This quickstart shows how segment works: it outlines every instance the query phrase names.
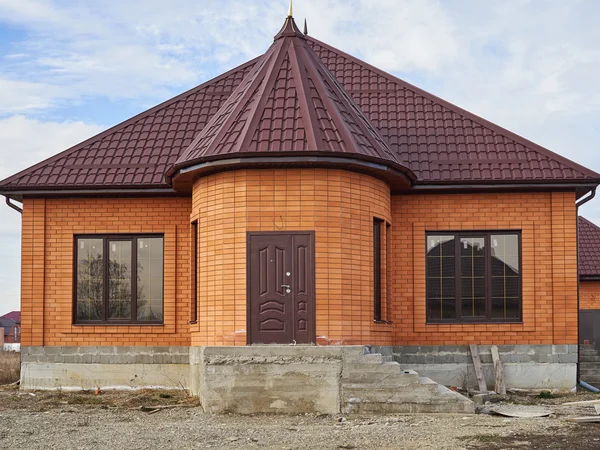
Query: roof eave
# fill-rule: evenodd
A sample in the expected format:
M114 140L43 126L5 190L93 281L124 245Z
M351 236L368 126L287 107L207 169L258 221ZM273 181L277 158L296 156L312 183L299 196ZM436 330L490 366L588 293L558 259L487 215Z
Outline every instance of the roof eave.
M501 182L475 181L464 183L448 182L425 183L421 184L417 182L411 189L411 193L463 192L497 191L516 190L534 191L561 190L576 190L576 199L579 199L596 188L600 185L600 180L554 180L550 182L542 180L527 180L519 182L511 181Z
M224 171L240 169L270 168L274 167L283 168L313 167L346 170L370 174L387 182L392 189L408 190L416 180L414 173L404 166L393 165L386 161L382 161L376 158L358 157L354 155L342 155L334 153L320 154L315 152L299 154L293 151L291 155L278 153L277 156L258 155L254 153L250 155L235 154L228 158L208 159L199 160L173 167L167 174L167 181L178 191L189 192L194 181L200 177Z
M100 188L96 186L90 188L82 187L38 188L26 188L20 187L13 190L8 190L4 188L0 188L0 194L6 197L16 201L22 202L24 198L31 197L99 197L126 196L181 196L182 194L169 187L142 186L130 187L120 187Z

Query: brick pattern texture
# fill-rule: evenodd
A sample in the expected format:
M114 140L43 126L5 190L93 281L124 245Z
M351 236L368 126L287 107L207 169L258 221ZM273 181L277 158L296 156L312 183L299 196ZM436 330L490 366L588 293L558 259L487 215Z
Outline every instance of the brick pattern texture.
M236 170L208 176L195 182L192 203L189 198L87 199L26 199L24 203L22 243L22 343L26 346L134 346L246 345L246 233L250 231L315 231L317 344L427 345L490 344L577 344L577 274L575 193L413 195L390 196L388 185L369 176L332 169L280 169L276 170ZM425 232L432 231L483 230L522 230L523 324L428 325L425 318ZM73 288L73 240L75 234L165 233L165 326L78 326L72 324ZM384 317L394 324L373 323L373 217L391 222L390 236L382 226L382 296ZM199 222L198 299L198 323L190 325L190 221ZM582 308L589 304L588 285L582 284ZM391 253L386 255L385 242L389 240Z
M129 345L150 346L190 346L189 324L189 226L190 198L100 199L26 199L24 203L22 237L22 346L125 346ZM73 264L74 234L120 234L164 233L164 326L80 326L72 324L73 310Z
M192 345L246 345L246 232L251 231L315 231L317 338L318 344L359 344L368 342L383 345L391 344L391 326L373 323L373 216L390 222L390 190L386 184L369 176L337 170L323 169L282 169L278 170L244 170L232 171L201 178L194 186L193 195L192 220L199 220L199 305L198 324L192 327ZM382 254L383 266L386 258Z
M577 344L577 293L576 210L574 193L515 193L508 194L431 195L417 196L393 196L392 201L394 231L392 241L392 282L394 342L399 345L519 344ZM523 324L487 324L427 325L426 320L425 239L426 231L456 231L461 230L522 230L522 274Z
M600 310L600 281L580 281L580 310Z

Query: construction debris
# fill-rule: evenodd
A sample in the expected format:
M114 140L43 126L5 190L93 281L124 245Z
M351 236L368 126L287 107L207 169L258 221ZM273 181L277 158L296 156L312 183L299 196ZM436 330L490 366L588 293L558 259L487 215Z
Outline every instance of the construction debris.
M482 368L481 361L477 344L470 344L470 349L475 371L480 393L487 393L488 391L485 379Z
M524 406L503 406L494 408L489 412L492 414L496 414L508 417L517 418L530 418L547 417L553 414L552 411L547 409L533 406L534 407Z
M491 349L492 358L495 371L495 390L498 394L502 395L506 395L506 391L502 361L500 360L498 348L497 346L493 345Z
M571 402L563 403L562 406L589 406L600 405L600 400L591 400L587 401L583 401Z

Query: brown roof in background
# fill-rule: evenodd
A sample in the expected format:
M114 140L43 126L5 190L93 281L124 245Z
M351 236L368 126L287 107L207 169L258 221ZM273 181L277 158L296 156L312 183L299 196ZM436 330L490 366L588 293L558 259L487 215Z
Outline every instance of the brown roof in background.
M600 277L600 227L591 222L583 217L578 217L578 223L579 271L579 275L583 277L589 276Z
M359 148L404 164L416 175L418 184L578 183L598 184L600 175L363 62L309 36L305 40L321 61L310 61L311 66L325 66L337 79L328 81L327 95L337 106L336 97L342 102L337 108L344 118L344 122L336 121L334 125L353 130L353 141L360 142ZM206 148L201 138L207 139L211 131L203 129L226 102L233 108L239 103L231 95L251 73L261 58L257 58L98 135L72 148L0 182L0 193L22 192L35 190L169 188L165 175L196 139L196 149L190 149L187 159L200 155L234 151L242 147L233 135L240 130L228 130L224 148ZM300 138L298 134L270 135L275 121L265 115L261 116L261 130L244 140L256 148L265 148L265 143L295 149L306 136ZM299 108L285 104L287 93L277 93L265 99L283 107L277 109L287 114ZM330 128L322 141L327 151L340 146L340 140ZM297 76L278 72L276 83L297 82ZM346 94L360 107L360 111L350 110ZM246 100L253 96L241 88L239 92ZM321 101L325 100L322 89L318 92ZM292 30L294 36L299 38L297 30ZM347 113L354 117L350 124ZM328 80L320 71L319 77ZM372 131L369 122L377 129Z
M179 159L169 175L174 174L176 170L201 162L243 157L272 156L332 156L373 161L409 172L396 153L390 149L386 142L323 64L306 42L306 38L298 30L292 18L288 18L281 32L277 35L274 43Z

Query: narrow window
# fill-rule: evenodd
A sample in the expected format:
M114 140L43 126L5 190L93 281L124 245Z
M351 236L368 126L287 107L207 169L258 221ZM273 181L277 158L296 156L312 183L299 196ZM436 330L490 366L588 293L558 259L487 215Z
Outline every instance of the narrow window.
M198 280L198 222L194 221L192 224L192 233L191 240L192 238L191 273L191 318L190 323L197 323L197 318L198 296L197 298L198 292L197 286Z
M381 228L384 221L380 219L374 218L373 223L373 233L374 249L373 253L374 257L374 321L382 321L381 286L382 279L381 274Z
M74 283L75 309L74 318L76 323L163 323L163 290L164 271L163 236L126 236L116 235L114 236L75 236L75 258Z
M391 318L390 316L391 306L391 296L392 284L391 269L392 265L391 260L391 224L387 222L386 227L386 285L385 318L388 322Z

